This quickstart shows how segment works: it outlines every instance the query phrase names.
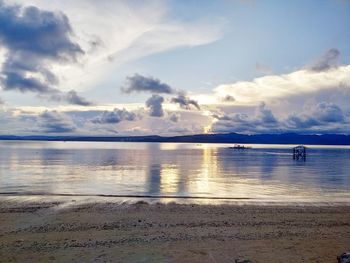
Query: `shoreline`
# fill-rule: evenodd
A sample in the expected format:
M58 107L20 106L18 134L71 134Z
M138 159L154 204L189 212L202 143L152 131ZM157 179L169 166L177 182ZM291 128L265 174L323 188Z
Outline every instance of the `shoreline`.
M99 203L112 203L116 205L123 205L134 204L138 202L145 202L151 205L160 203L165 204L174 203L180 205L205 205L218 206L222 205L235 206L241 206L245 205L252 206L258 206L301 207L350 207L350 198L346 196L333 196L326 198L324 197L320 198L300 196L295 196L292 201L291 198L260 198L238 197L223 197L197 196L155 195L140 195L124 194L120 195L108 194L77 194L65 193L61 194L55 193L28 193L24 192L2 193L0 191L0 204L5 202L24 205L29 202L40 203L61 203L67 206L72 206L80 204Z
M319 206L315 204L303 205L292 205L222 204L210 205L206 204L152 203L142 201L136 202L114 202L109 199L96 202L62 199L41 201L35 198L24 201L12 199L0 199L0 261L7 262L160 262L235 262L235 260L250 260L246 262L337 262L336 256L350 249L350 204L344 205Z

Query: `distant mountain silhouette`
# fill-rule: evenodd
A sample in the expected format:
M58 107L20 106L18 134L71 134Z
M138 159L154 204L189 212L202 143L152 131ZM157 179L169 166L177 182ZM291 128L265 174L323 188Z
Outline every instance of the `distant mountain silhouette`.
M322 145L350 145L350 135L331 134L315 135L304 135L292 133L276 134L261 134L249 135L234 133L227 133L225 134L203 134L165 137L153 135L151 136L118 136L114 137L90 136L26 136L0 135L0 140L20 140L53 141L90 141L113 142L178 142L201 143L242 143L265 144L299 144Z

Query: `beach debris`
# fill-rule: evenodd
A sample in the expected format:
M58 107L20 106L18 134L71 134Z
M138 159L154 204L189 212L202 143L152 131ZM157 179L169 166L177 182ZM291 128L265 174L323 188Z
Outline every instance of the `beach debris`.
M134 204L137 205L149 205L149 203L143 200L139 201L138 201Z
M252 263L252 261L245 259L235 259L235 263Z
M344 252L344 253L337 257L338 261L338 263L350 263L350 251L346 252Z

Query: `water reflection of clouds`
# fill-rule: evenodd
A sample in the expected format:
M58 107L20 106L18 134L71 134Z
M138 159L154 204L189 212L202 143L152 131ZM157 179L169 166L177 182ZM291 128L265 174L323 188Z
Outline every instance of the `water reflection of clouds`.
M0 188L1 192L12 190L25 191L37 191L59 193L114 194L182 195L237 197L285 197L299 195L313 195L326 194L336 191L345 193L349 189L350 149L310 149L310 157L304 162L297 162L292 159L288 149L278 148L260 148L244 151L239 151L216 145L174 144L159 144L155 143L138 145L125 143L117 144L103 148L105 144L73 143L61 143L55 144L37 142L23 145L21 141L0 146ZM86 145L94 145L93 150Z

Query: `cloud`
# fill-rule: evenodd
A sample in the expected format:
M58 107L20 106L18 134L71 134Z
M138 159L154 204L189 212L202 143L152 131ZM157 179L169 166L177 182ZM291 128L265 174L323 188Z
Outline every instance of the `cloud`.
M169 120L172 122L177 123L178 122L180 118L180 114L175 113L171 113L169 116Z
M331 124L332 125L334 124L341 125L345 124L345 117L343 112L341 108L333 103L325 102L320 102L312 107L304 110L306 111L298 114L294 113L290 114L285 121L286 127L299 130L303 129L307 129L315 127L326 127Z
M76 62L78 57L84 53L80 46L71 40L71 36L73 32L67 16L60 12L55 12L45 11L33 6L26 7L22 7L18 5L7 5L0 0L0 44L5 50L5 60L2 66L0 74L0 84L4 90L16 90L22 92L34 92L39 94L43 97L49 97L54 94L57 99L59 94L64 99L63 93L56 88L59 82L58 78L51 70L53 63L63 63ZM79 97L74 91L65 94L67 102L74 104L87 105L87 101Z
M191 106L193 106L198 110L200 110L200 107L197 101L191 99L185 96L186 95L177 95L179 96L171 99L171 103L179 104L180 107L184 109L189 110L191 109Z
M257 118L263 122L265 124L273 124L277 123L277 121L275 117L272 113L272 111L268 108L267 108L265 102L261 103L257 109L257 113L256 114Z
M93 105L93 103L78 95L76 91L72 90L66 93L62 93L58 95L57 100L62 100L66 101L71 104L83 106L89 106ZM52 97L55 98L55 97L56 96Z
M122 91L126 93L139 92L149 92L153 94L174 94L176 91L172 89L169 85L163 83L158 79L151 77L145 77L141 75L137 74L135 74L135 75L131 77L127 77L127 83L123 88L122 86Z
M276 101L293 96L299 96L301 97L306 94L319 92L323 90L336 89L340 87L344 90L350 88L350 65L342 66L325 71L318 72L309 70L299 70L286 74L265 76L253 79L252 81L241 81L229 84L220 85L214 89L214 95L207 95L209 101L213 101L211 98L215 96L219 99L215 102L212 103L216 103L221 100L222 97L229 95L236 99L236 104L254 105L258 101L263 101L267 102Z
M60 80L60 87L79 91L84 90L90 90L100 86L102 82L112 87L115 83L115 77L121 66L146 56L174 49L208 44L220 39L223 35L226 22L220 18L204 19L178 20L171 16L172 8L170 2L149 0L141 1L117 1L67 0L54 1L40 0L14 0L23 5L33 5L45 10L53 11L60 10L67 16L74 31L73 40L77 41L86 54L79 58L79 63L63 64L58 64L54 66L53 70Z
M285 116L281 116L278 118L273 114L272 110L267 107L265 103L261 103L256 109L254 115L245 113L213 114L212 117L217 120L212 124L211 131L216 132L230 132L253 133L281 133L286 132L309 133L317 133L321 132L334 133L344 133L349 128L349 122L346 117L341 108L333 103L329 102L322 102L312 105L307 104L298 112L294 112Z
M163 117L164 115L163 107L162 105L164 101L164 98L161 96L157 95L153 95L146 101L146 105L149 110L149 115L153 117Z
M171 103L178 104L182 109L190 110L192 106L199 110L201 109L197 101L189 98L184 91L179 91L175 90L168 85L153 77L146 77L136 74L131 77L127 77L127 83L123 88L122 86L122 91L126 93L139 92L149 92L153 94L177 94L177 97L172 98L170 101ZM164 102L164 98L160 96L153 96L147 100L146 105L150 110L150 116L157 117L162 117L164 114L162 104ZM224 98L228 101L234 100L234 98L228 95Z
M292 114L288 116L288 117L285 121L286 127L290 129L303 130L305 130L319 125L320 124L316 119L311 116L303 114L299 114L293 113Z
M222 103L223 102L234 102L235 100L235 98L234 97L230 95L227 95L221 98Z
M42 98L45 98L50 100L59 102L63 101L73 105L85 106L89 106L94 105L94 104L83 97L77 94L77 92L73 90L66 92L62 92L58 90L55 90L48 94L44 93L45 94L39 94L38 96Z
M0 19L1 23L0 34L1 43L8 49L10 53L14 53L11 62L18 63L17 67L24 70L30 70L33 66L33 62L23 61L23 65L18 58L24 55L34 55L34 58L58 59L64 61L69 61L76 60L77 56L83 52L79 45L72 42L70 38L72 31L68 18L62 12L55 12L43 11L38 8L33 6L25 7L5 5L2 0L0 3Z
M268 75L272 74L273 72L272 68L270 66L260 63L257 62L255 66L255 69L257 73Z
M318 119L323 122L340 122L344 120L344 116L343 112L340 108L340 107L332 103L324 102L320 102L322 103L317 104L314 110L313 111L313 115Z
M116 108L112 111L104 111L101 115L97 117L92 120L93 123L104 124L116 124L124 120L131 121L135 121L137 117L135 113L127 111L128 110L123 109L121 110Z
M340 52L338 49L334 48L327 50L317 61L308 67L307 68L313 71L319 72L328 70L337 66L339 61L340 53Z
M178 135L179 134L191 134L196 133L191 128L181 127L169 127L166 131L167 133L172 134ZM197 130L196 130L197 132L199 131Z
M270 131L276 131L280 129L278 120L276 119L271 110L267 108L265 103L261 103L256 109L255 115L251 117L247 114L243 113L223 114L214 114L213 117L218 120L212 124L211 131L216 132L232 132L255 133Z
M41 132L52 133L71 133L77 130L75 125L70 117L62 113L60 113L56 111L45 111L38 117L38 121L40 129Z

